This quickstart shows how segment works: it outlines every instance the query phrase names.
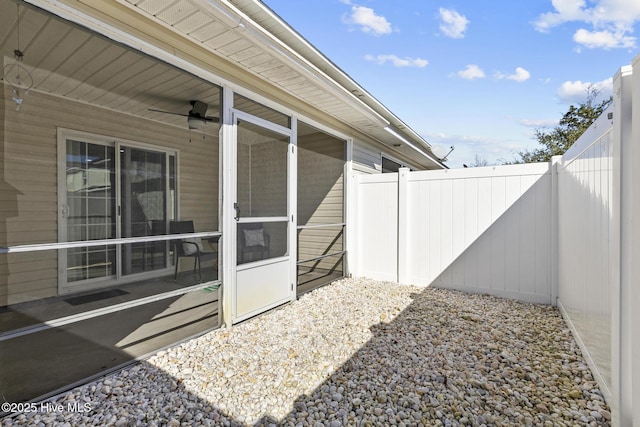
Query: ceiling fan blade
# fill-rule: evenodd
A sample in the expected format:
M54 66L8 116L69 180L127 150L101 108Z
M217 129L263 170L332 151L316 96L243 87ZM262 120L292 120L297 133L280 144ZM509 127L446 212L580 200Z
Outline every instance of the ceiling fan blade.
M149 108L148 111L158 112L167 114L180 115L178 116L188 117L188 114L184 114L180 113L167 111L155 109Z
M219 123L220 119L217 117L209 116L205 116L208 105L200 101L190 101L192 108L187 114L180 113L163 110L148 108L148 111L156 112L181 116L187 117L190 123L192 119L199 120L203 122L208 122ZM194 124L190 124L190 126L195 126Z

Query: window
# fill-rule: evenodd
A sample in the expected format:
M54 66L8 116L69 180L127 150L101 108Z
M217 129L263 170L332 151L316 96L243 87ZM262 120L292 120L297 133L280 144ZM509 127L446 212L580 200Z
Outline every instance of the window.
M399 168L403 166L399 163L395 161L389 159L385 157L382 157L382 173L393 173L398 172Z

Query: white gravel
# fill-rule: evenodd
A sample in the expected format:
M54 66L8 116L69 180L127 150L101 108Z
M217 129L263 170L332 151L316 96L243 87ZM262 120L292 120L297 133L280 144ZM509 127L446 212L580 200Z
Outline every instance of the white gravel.
M47 403L73 409L15 414L2 420L2 425L114 425L118 426L241 425L341 426L346 425L452 426L463 425L540 425L544 426L609 425L611 416L608 407L559 312L553 307L520 303L494 297L360 279L346 279L310 293L291 304L228 329L223 328L160 353L125 370L76 389Z

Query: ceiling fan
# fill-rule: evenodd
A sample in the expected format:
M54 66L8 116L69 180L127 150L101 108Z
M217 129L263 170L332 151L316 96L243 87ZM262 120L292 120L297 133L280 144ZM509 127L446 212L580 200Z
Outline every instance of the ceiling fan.
M208 108L208 104L196 100L190 101L191 109L187 114L148 108L149 112L150 111L183 116L187 118L189 129L199 129L203 128L206 122L219 123L219 118L211 116L206 116L206 112Z

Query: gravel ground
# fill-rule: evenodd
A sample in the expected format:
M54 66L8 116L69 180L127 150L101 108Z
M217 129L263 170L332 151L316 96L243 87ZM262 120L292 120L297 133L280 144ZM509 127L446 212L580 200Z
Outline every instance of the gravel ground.
M545 426L610 425L610 411L557 308L523 303L482 295L473 295L433 288L426 289L361 279L345 279L303 296L297 301L229 329L223 328L160 353L132 367L76 389L46 403L57 410L17 414L2 420L2 426L21 425L158 425L289 425L293 426L392 425L406 426L435 425L540 425Z

